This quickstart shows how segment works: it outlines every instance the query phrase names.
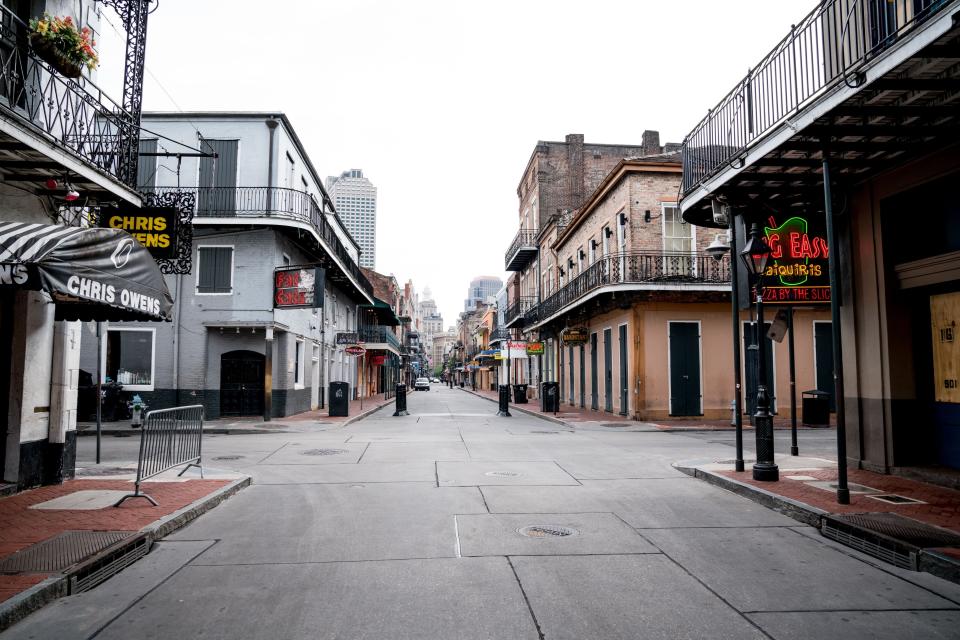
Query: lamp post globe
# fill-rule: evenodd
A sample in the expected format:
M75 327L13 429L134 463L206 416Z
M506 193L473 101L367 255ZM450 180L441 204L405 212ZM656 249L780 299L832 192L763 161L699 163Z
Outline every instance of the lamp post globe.
M765 325L763 311L763 280L771 252L770 248L762 236L759 223L754 222L751 227L750 238L740 255L748 271L752 275L756 290L757 320L755 328L758 350L756 411L754 415L756 440L756 462L753 467L753 479L759 481L779 481L779 470L774 458L774 446L773 417L770 412L770 401L767 385Z

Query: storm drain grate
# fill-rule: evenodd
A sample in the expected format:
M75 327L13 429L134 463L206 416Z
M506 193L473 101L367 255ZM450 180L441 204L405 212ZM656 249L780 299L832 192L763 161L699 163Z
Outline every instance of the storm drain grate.
M62 571L132 535L130 531L66 531L50 539L30 546L14 554L0 562L0 573L18 573L23 572L46 573Z
M524 536L532 538L565 537L577 535L580 533L575 529L556 525L533 525L518 529L518 533Z
M150 549L150 540L143 534L140 538L130 544L124 544L117 548L87 562L73 571L68 580L68 594L71 595L89 590L100 584L146 555Z
M311 456L326 456L337 455L341 454L348 453L348 450L340 449L309 449L301 452L302 455Z
M494 477L511 478L520 477L524 474L518 472L506 471L492 471L484 473L487 476Z
M865 514L832 515L824 517L821 530L823 535L902 568L916 570L916 563L919 550L925 548L952 546L960 546L960 535L954 532L936 527L892 513L869 513Z
M212 458L212 460L217 461L230 461L239 460L243 458L243 456L237 455L226 455L222 456L217 456Z
M886 494L884 495L870 495L869 497L876 500L892 504L928 504L925 502L904 496L893 494Z

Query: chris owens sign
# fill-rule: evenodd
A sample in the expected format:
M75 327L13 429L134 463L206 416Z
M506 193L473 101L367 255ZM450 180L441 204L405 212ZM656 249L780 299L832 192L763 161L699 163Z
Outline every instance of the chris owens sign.
M823 220L815 217L795 216L784 219L779 225L772 215L769 219L770 226L765 228L765 234L771 253L764 279L764 303L795 305L818 304L830 304L830 295L828 264L829 252Z
M177 233L178 211L172 207L144 207L140 208L129 206L120 207L102 206L100 216L100 227L119 229L126 231L143 246L157 259L171 259L177 257Z
M274 308L318 308L323 307L323 297L325 278L325 270L318 267L309 266L278 269L274 272Z

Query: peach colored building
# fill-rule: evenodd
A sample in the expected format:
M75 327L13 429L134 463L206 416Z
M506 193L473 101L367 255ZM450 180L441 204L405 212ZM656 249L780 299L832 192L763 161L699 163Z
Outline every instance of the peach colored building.
M532 358L525 373L532 380L559 382L561 403L610 412L642 420L700 416L710 419L730 419L733 388L729 255L718 261L703 251L716 233L684 222L676 202L681 178L680 154L662 152L619 160L577 210L550 218L538 231L536 253L526 274L537 270L534 297L523 278L514 277L505 325L545 344L545 352L537 368ZM830 319L825 311L797 310L794 320L796 390L812 389L828 383L817 378L813 323ZM771 363L774 408L784 415L790 411L787 341L773 345ZM752 406L753 350L744 352L747 409ZM748 312L743 311L744 334L754 335ZM570 343L569 336L580 332L585 343Z

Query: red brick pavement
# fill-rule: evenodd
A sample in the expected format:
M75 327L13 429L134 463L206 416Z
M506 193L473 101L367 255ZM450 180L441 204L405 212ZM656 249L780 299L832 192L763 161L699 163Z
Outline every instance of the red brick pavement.
M92 510L52 510L30 509L30 506L82 490L110 490L133 491L132 483L124 480L103 480L79 479L22 492L0 499L0 559L5 558L18 550L43 541L68 530L109 530L136 531L196 501L228 484L228 480L191 480L180 482L147 482L142 485L144 491L160 502L158 507L143 499L129 500L119 507L110 507ZM15 575L0 575L0 602L47 578L48 574L19 574Z
M892 494L900 495L921 501L925 504L892 504L880 501L865 495L851 493L849 506L837 504L835 491L814 487L803 481L786 479L785 475L797 475L810 476L820 480L836 481L837 475L836 469L800 470L793 472L780 468L781 480L777 482L760 482L753 480L750 469L744 472L722 471L717 473L756 487L835 514L877 512L894 513L960 533L960 491L898 476L880 474L868 471L855 469L848 472L848 481Z

